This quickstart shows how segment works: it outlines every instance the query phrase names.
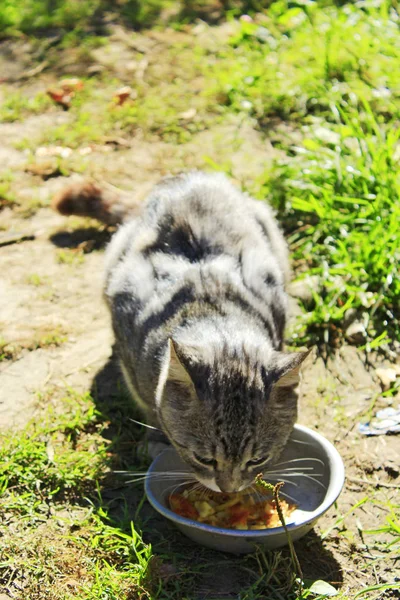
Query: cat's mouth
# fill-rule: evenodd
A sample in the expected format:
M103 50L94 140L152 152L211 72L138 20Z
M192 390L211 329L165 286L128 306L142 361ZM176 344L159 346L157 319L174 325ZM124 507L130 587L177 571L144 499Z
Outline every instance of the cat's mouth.
M196 475L195 475L198 481L207 488L215 492L221 493L227 491L221 489L214 480L206 479L200 476ZM248 484L243 484L239 486L234 490L229 490L229 493L234 492L239 492L243 490L248 487Z

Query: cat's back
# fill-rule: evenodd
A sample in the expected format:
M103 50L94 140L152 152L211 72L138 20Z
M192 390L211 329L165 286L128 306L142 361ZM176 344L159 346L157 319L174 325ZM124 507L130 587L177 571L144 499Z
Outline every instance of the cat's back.
M253 200L239 190L222 174L211 174L197 171L165 179L154 188L147 201L141 216L125 224L115 236L109 251L108 270L112 267L116 259L131 254L141 254L142 258L151 261L155 254L161 253L166 257L176 257L181 259L181 267L185 261L197 265L205 260L211 260L217 256L224 255L237 259L251 253L260 252L259 260L266 260L268 254L269 262L276 261L284 274L287 270L287 256L286 245L269 208L265 204Z
M179 299L185 301L211 294L216 297L233 289L261 298L274 297L283 288L289 273L286 244L270 210L264 203L256 201L242 193L223 175L192 172L178 177L166 179L156 186L146 202L142 215L123 225L110 244L106 260L106 296L114 315L131 314L141 321L146 321Z

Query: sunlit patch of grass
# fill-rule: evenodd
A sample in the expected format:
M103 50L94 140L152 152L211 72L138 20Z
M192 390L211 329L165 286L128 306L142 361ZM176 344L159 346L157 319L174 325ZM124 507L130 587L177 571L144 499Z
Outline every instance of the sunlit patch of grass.
M25 597L35 598L93 600L100 597L155 600L193 597L203 586L208 571L215 572L216 563L222 568L243 573L243 584L238 597L248 600L260 600L267 597L291 600L310 598L322 600L324 596L309 592L312 581L306 581L300 598L288 550L268 552L261 549L245 557L230 557L186 542L173 528L157 530L157 524L147 511L143 514L143 497L141 492L125 484L111 469L132 469L132 449L139 436L137 426L128 419L130 399L117 388L105 404L98 399L96 408L89 394L80 395L71 390L66 398L53 406L51 393L41 399L46 406L39 421L29 424L25 430L4 435L0 452L0 556L0 582L7 583L8 589L18 590L22 580ZM385 540L394 551L387 559L395 557L396 547L386 535L388 526L396 541L397 527L394 510L377 534L376 547L381 551ZM340 515L323 537L328 537L334 528L346 536L346 518L371 501L367 496L344 514ZM339 593L337 597L342 600L351 600L347 593ZM145 471L146 464L138 464L135 471ZM146 539L150 535L156 539L151 546Z
M13 122L18 121L30 115L36 115L41 114L51 108L52 104L50 98L43 92L41 92L31 95L22 91L13 91L10 89L4 96L4 100L0 107L0 122Z
M292 156L278 163L263 192L268 191L286 224L295 264L299 272L318 276L320 290L313 292L313 301L307 304L307 314L295 337L301 343L309 343L313 341L332 342L343 335L341 324L349 308L355 308L364 323L371 340L381 336L381 343L387 342L387 337L399 339L399 318L400 284L396 276L400 262L400 252L398 241L400 178L396 155L399 141L399 132L394 123L384 124L378 122L366 101L363 110L341 111L335 108L336 124L325 125L322 132L319 121L303 130L305 137L301 146L292 148Z
M106 448L105 442L96 432L101 431L101 425L98 420L98 414L87 395L80 397L74 394L64 400L63 410L60 414L50 409L40 423L32 423L23 431L17 434L3 434L0 455L1 462L0 483L3 490L7 490L6 501L19 507L18 512L22 515L35 508L39 496L43 502L60 497L64 498L71 497L81 493L97 479L103 471Z
M117 7L113 1L90 0L58 0L54 6L49 4L48 0L22 0L16 4L13 0L3 0L2 12L0 16L0 34L7 35L17 35L21 32L31 34L39 34L47 28L53 28L63 32L82 33L100 26L105 14L114 13L117 8L119 15L119 20L132 27L141 27L150 25L157 21L162 10L172 5L171 0L120 0Z
M217 60L211 64L216 79L215 90L216 97L230 109L255 116L262 126L267 125L270 118L276 116L287 119L298 120L312 114L322 115L329 120L333 120L331 108L332 102L342 108L356 106L361 96L368 100L375 111L383 115L397 113L398 90L395 66L400 58L400 45L397 33L398 14L390 8L390 2L381 2L377 8L365 2L356 6L347 3L343 7L325 6L321 9L317 3L293 6L283 0L272 3L267 12L252 23L244 22L236 35L232 38L230 47L221 49L217 54Z
M6 207L13 207L16 203L16 198L14 193L12 190L12 182L14 178L13 174L9 171L3 171L0 175L0 210Z
M77 266L81 265L84 261L84 253L83 249L79 248L67 248L63 249L57 249L56 258L58 263L67 265L72 266Z
M39 274L35 273L30 273L26 278L27 283L36 287L40 286L44 284L44 279Z
M144 543L132 523L114 522L102 500L98 482L104 478L108 470L110 444L101 435L104 424L89 395L80 395L71 391L61 404L46 410L40 422L30 424L21 432L3 435L0 451L0 486L1 492L0 509L0 581L13 589L15 581L18 590L23 582L24 597L59 600L67 598L96 599L107 593L107 597L120 598L151 598L150 594L143 586L152 584L148 580L148 569L152 555L151 546Z

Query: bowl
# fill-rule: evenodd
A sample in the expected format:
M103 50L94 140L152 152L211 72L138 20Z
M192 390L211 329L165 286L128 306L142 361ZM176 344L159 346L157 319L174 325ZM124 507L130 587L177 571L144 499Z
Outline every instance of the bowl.
M344 483L344 466L340 455L330 442L318 433L302 425L296 425L285 449L275 466L268 469L279 473L272 475L264 474L265 479L273 483L279 481L286 482L279 495L298 506L287 521L287 527L293 541L303 537L338 498ZM287 544L287 536L282 526L265 530L239 530L219 528L182 517L173 512L168 506L168 495L185 480L184 472L190 472L186 463L182 461L175 449L171 448L164 451L154 460L148 471L145 482L145 490L149 501L155 510L174 523L179 530L198 544L222 551L237 554L242 554L254 551L256 546L261 546L267 549L279 548ZM174 478L172 472L180 473ZM167 477L163 476L164 473L170 473Z

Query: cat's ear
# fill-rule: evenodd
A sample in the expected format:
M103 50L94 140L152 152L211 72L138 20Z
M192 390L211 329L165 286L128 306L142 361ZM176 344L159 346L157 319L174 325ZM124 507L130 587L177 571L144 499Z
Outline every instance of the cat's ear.
M170 338L168 341L167 350L162 365L156 392L156 403L159 408L163 401L166 391L168 391L168 397L171 399L180 397L177 403L181 408L185 407L195 395L195 389L191 378L184 364L184 351Z
M169 361L169 365L168 372L167 381L172 382L184 386L193 386L193 383L188 372L182 363L183 358L183 352L176 343L170 338L168 339Z
M312 351L312 348L304 352L288 353L279 353L277 368L278 377L274 384L274 387L281 388L294 387L300 382L300 372L302 364Z

